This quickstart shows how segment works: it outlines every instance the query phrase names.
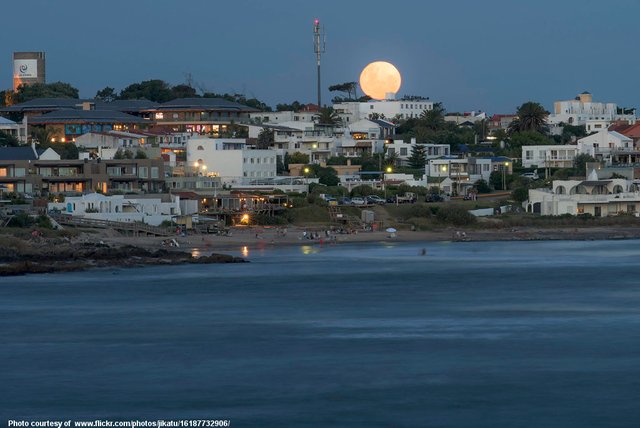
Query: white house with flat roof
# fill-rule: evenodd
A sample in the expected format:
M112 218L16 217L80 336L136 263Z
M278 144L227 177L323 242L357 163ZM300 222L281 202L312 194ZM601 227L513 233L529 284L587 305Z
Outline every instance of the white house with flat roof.
M522 146L522 166L525 168L572 168L578 152L577 145L534 145L532 146Z
M640 199L639 184L637 180L621 179L600 179L594 171L585 180L554 180L551 189L529 189L529 199L522 204L528 212L544 215L560 215L569 214L573 215L588 214L598 217L603 217L622 214L637 214L640 210Z
M413 147L417 145L415 137L408 143L402 140L393 140L393 142L385 145L386 152L387 156L396 156L399 162L400 166L406 166L412 153ZM427 160L450 156L450 145L446 144L421 144L425 149L425 154Z
M318 112L304 111L297 112L291 111L278 111L274 112L261 112L249 113L249 117L257 122L273 124L280 124L286 122L314 122L318 116Z
M635 114L620 114L617 105L613 103L594 102L592 94L588 92L583 92L571 100L558 101L554 102L554 112L548 116L548 124L555 125L562 123L569 125L585 125L590 121L603 121L610 123L616 120L632 120L635 124Z
M76 197L66 197L64 202L48 204L48 210L58 210L63 213L73 216L97 220L103 220L123 222L142 222L154 226L158 226L164 221L171 221L173 217L181 215L180 200L179 196L171 194L140 196L118 195L107 196L96 192Z
M345 124L356 122L363 119L369 119L372 114L376 114L382 119L391 120L397 117L402 119L417 118L425 111L432 110L434 103L428 99L414 100L387 100L360 102L346 102L333 104L333 108Z
M194 172L204 175L221 177L223 182L247 178L253 179L276 178L276 150L246 149L246 140L238 139L191 138L187 143L187 161L188 167L193 168Z

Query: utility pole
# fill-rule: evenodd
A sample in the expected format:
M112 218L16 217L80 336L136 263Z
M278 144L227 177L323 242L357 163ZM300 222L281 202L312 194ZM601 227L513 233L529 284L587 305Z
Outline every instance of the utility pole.
M314 20L314 25L313 29L314 35L314 51L316 55L317 67L317 100L318 108L322 108L321 99L321 56L325 51L325 35L320 26L319 18Z

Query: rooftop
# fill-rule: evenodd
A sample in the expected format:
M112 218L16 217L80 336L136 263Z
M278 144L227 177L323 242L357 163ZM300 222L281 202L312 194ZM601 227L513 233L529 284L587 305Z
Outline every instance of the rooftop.
M62 109L49 112L42 115L32 117L29 121L32 124L68 123L146 123L146 120L123 112L112 110L89 110L67 109Z
M37 160L37 156L35 150L30 146L23 146L21 147L4 147L0 148L0 161L29 160Z
M220 98L180 98L157 105L157 106L149 110L167 110L171 111L176 110L221 110L230 111L253 112L257 112L260 110Z

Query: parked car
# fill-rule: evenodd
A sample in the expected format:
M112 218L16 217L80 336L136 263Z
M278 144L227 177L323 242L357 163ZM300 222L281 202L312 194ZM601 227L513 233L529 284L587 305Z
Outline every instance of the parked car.
M425 202L429 203L432 202L443 202L444 200L444 199L441 195L437 194L428 194L427 196L426 194Z
M529 172L521 174L522 177L531 179L532 180L538 180L539 178L537 172Z
M361 197L353 197L355 198L351 198L351 204L354 205L365 205L366 203L365 199Z
M346 197L343 197L339 199L338 204L341 205L352 205L352 201L350 198Z
M417 201L417 198L415 193L410 192L407 192L403 195L396 195L396 203L413 203Z
M385 204L386 202L386 200L376 195L371 195L366 197L366 202L369 204Z

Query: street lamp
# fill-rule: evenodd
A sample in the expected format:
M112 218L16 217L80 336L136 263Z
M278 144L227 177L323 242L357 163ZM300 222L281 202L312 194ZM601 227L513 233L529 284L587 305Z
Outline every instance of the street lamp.
M383 175L383 179L382 183L384 192L384 197L386 201L387 196L386 187L386 177L387 176ZM393 169L391 166L387 166L385 171L388 174L392 173Z
M506 190L506 171L509 165L509 162L504 162L504 166L502 170L503 174L502 175L503 186L503 190Z

